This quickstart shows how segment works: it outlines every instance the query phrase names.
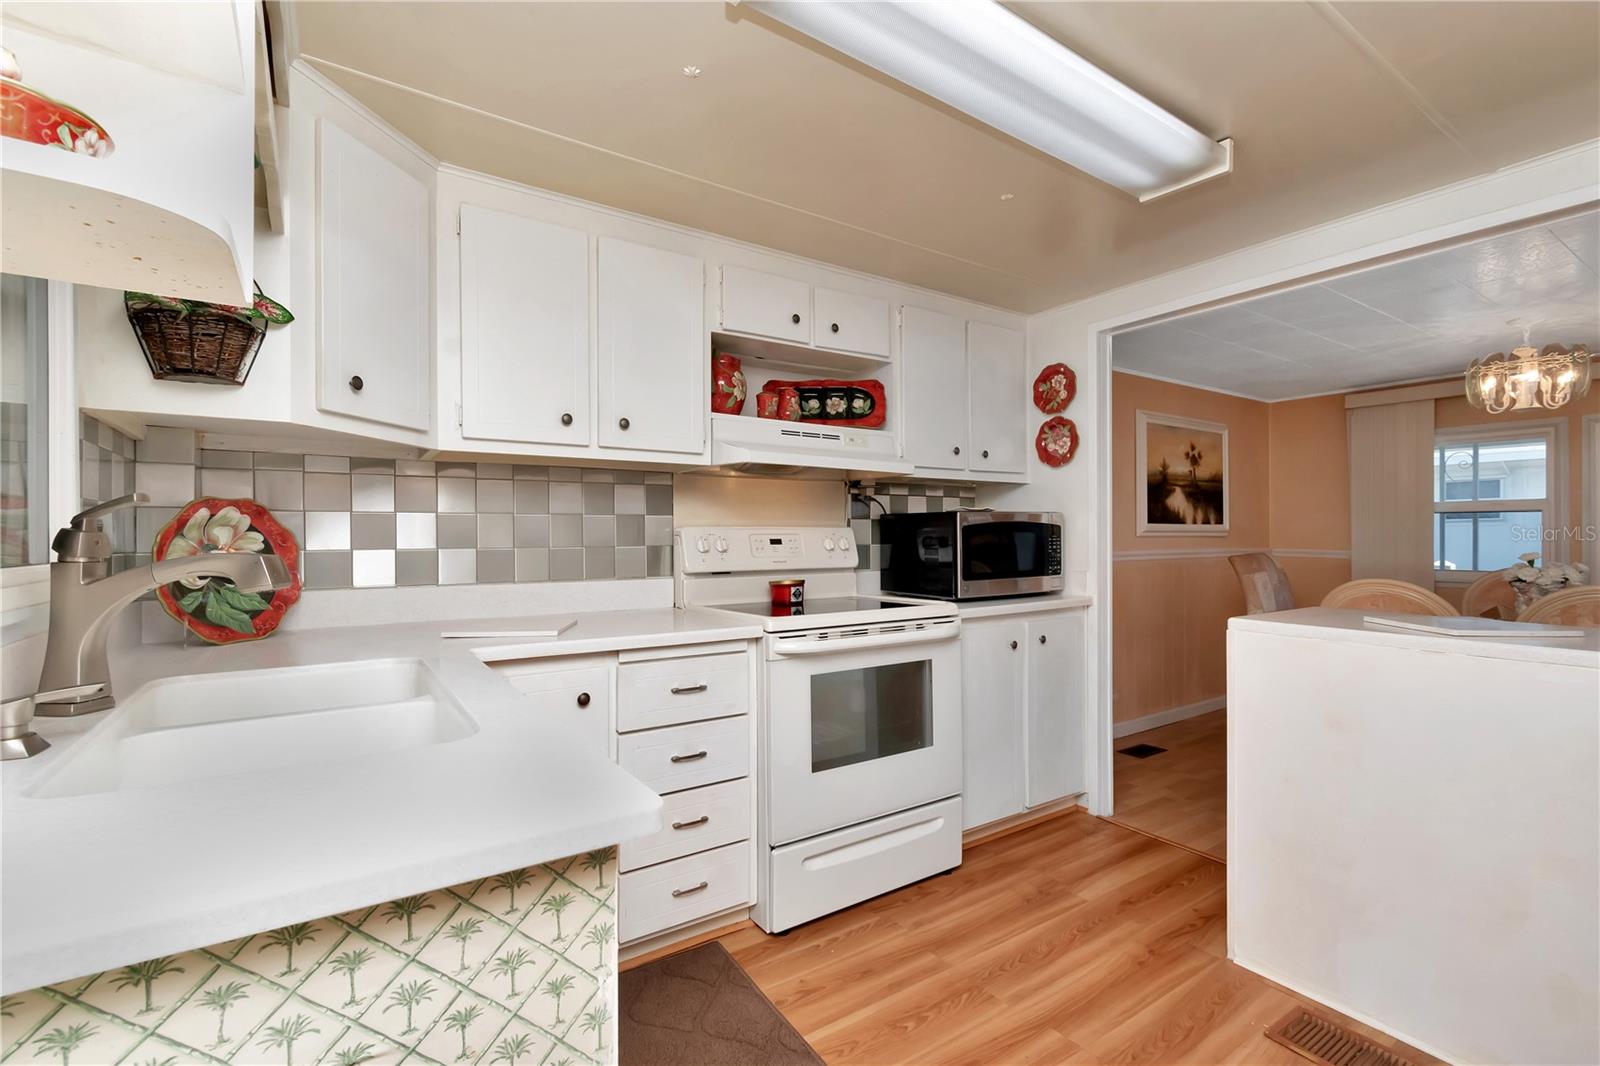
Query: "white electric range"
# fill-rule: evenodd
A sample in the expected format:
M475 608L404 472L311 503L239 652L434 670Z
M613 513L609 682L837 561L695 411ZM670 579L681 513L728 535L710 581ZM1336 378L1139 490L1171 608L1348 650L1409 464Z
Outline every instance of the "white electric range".
M849 529L806 527L757 528L687 527L675 531L675 597L678 605L721 610L762 619L764 662L758 720L758 894L752 918L764 929L774 933L958 865L961 860L961 688L958 612L950 602L856 594L856 551ZM769 581L804 578L804 603L798 611L771 608Z

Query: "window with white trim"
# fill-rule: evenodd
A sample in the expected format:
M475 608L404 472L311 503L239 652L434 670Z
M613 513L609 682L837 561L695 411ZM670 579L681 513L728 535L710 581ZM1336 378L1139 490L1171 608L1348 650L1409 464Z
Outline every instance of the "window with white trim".
M1511 424L1503 427L1472 427L1438 433L1433 456L1434 503L1433 532L1435 570L1443 575L1454 572L1467 576L1503 569L1528 552L1542 553L1553 543L1546 537L1558 527L1558 495L1560 490L1558 438L1555 427Z

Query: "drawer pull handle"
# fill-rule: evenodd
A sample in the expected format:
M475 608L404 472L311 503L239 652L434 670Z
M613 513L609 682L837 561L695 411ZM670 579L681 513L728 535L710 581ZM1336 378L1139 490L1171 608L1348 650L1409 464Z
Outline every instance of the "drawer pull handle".
M694 761L705 758L708 754L708 750L701 750L695 753L684 755L672 755L669 760L674 763L678 763Z
M591 700L590 694L587 692L581 692L576 699L577 705L580 707L586 707L590 704Z
M673 686L670 690L671 694L693 694L705 692L708 686L704 683L684 686Z
M684 889L673 889L671 895L674 897L681 897L693 894L708 888L708 881L703 881L692 887Z
M697 827L709 823L709 815L703 815L698 818L687 822L673 822L671 827L675 830L680 830Z

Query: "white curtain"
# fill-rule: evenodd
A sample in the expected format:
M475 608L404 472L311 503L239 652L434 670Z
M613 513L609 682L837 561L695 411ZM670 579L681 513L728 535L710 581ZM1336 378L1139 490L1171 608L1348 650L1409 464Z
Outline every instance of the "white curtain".
M1434 399L1430 399L1354 408L1347 411L1351 514L1352 578L1395 578L1433 588L1432 454L1434 446Z

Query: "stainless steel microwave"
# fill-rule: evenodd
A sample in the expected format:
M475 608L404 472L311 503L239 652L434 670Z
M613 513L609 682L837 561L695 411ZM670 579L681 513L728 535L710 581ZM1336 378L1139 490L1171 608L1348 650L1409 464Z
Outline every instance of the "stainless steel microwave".
M1038 594L1063 590L1062 545L1064 519L1061 513L965 510L951 512L888 514L881 518L882 539L889 556L881 575L882 592L956 600L966 600Z

